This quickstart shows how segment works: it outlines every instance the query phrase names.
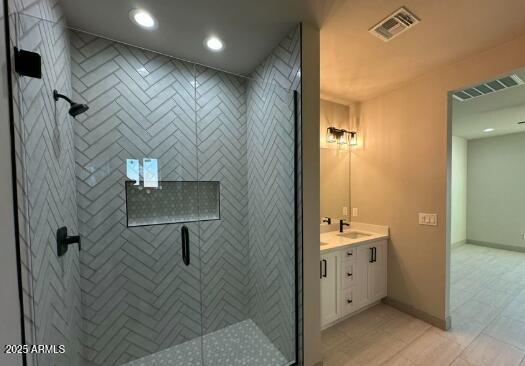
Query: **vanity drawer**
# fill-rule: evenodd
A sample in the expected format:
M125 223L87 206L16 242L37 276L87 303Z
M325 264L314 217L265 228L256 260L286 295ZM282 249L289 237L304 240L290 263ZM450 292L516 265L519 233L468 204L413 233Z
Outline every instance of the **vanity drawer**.
M342 314L343 316L350 313L355 310L353 295L353 291L354 293L353 287L348 288L343 290L342 301Z
M346 248L340 253L342 253L342 257L341 258L345 261L354 260L354 259L356 255L356 249L354 248Z
M352 261L346 261L348 262L343 262L341 275L342 277L342 287L345 288L349 287L349 286L353 285L354 281L354 262Z

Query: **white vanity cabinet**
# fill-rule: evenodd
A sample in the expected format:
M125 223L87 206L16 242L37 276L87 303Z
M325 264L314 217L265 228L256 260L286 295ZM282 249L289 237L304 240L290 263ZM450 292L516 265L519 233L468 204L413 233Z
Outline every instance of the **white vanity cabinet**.
M378 301L387 296L387 238L360 244L356 244L336 250L331 250L321 254L320 270L321 288L321 324L323 328L328 326L368 305Z

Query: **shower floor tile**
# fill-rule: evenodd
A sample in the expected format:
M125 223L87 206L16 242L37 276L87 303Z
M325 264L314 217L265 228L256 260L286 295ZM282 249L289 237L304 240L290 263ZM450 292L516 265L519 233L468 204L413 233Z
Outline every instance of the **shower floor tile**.
M245 320L201 337L186 342L145 357L127 363L123 366L244 366L283 366L289 363L282 354L270 341L252 320ZM203 357L201 357L201 342L202 346Z

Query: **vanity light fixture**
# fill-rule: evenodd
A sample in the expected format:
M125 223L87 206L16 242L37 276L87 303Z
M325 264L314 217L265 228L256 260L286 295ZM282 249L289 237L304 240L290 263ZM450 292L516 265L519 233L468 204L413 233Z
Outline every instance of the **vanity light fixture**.
M327 127L326 143L336 143L340 145L348 145L352 146L357 145L357 132L353 131L348 131L344 129L340 129L333 127Z

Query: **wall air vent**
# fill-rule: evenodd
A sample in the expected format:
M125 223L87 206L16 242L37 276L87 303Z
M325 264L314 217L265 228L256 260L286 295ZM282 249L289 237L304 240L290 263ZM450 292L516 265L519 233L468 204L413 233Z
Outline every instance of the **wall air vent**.
M502 78L491 81L472 87L454 92L453 94L453 98L459 101L463 102L472 99L495 92L499 91L524 84L524 82L519 76L515 74L511 74Z
M407 30L412 27L419 23L420 21L416 16L404 7L401 8L393 13L371 28L369 30L370 33L379 38L385 42L387 42L391 40Z

